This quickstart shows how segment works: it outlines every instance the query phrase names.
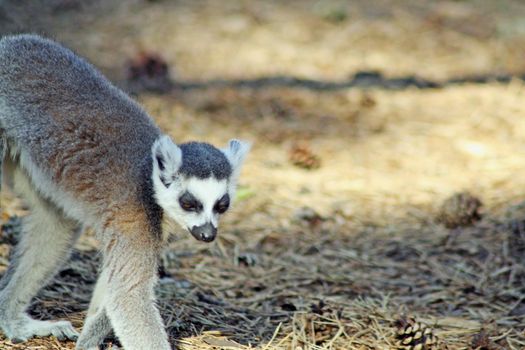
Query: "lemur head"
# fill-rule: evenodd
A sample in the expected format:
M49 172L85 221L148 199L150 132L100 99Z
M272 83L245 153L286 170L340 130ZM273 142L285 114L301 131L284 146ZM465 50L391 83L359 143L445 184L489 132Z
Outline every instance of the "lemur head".
M196 239L207 242L215 240L220 215L225 213L229 208L234 197L238 178L243 161L250 148L249 144L236 140L230 140L228 146L224 149L218 149L208 143L193 142L177 145L168 137L164 135L157 139L152 147L153 170L152 175L156 201L163 209L166 215L188 230Z

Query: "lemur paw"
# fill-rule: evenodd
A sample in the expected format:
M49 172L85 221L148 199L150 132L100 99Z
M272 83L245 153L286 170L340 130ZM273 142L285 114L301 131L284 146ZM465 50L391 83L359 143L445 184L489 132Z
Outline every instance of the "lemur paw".
M54 335L59 340L75 340L78 338L79 334L73 327L71 323L67 321L45 321L35 320L25 315L24 315L19 318L14 320L10 320L6 322L2 322L1 327L7 337L14 343L18 343L26 341L34 336L42 337Z

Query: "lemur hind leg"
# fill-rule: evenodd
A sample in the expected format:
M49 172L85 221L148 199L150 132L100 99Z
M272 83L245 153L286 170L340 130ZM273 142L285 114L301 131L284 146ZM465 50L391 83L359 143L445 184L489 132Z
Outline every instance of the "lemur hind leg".
M98 349L98 345L102 343L106 337L112 330L111 324L106 312L104 305L104 299L108 290L108 276L107 269L103 269L100 274L94 291L81 334L77 342L76 349L79 350L85 350Z
M0 328L8 338L14 341L24 341L34 336L44 336L53 335L60 339L75 339L78 334L69 321L60 321L56 322L35 320L26 315L26 309L41 287L47 283L57 271L60 264L68 258L71 249L79 234L78 225L74 222L65 218L59 210L51 203L40 196L33 187L28 177L19 167L15 167L13 172L14 178L14 189L21 194L31 207L31 214L24 219L21 238L15 249L11 265L3 278L6 282L0 281L4 287L0 292Z
M98 349L98 346L102 344L105 338L108 336L112 329L110 321L104 307L97 312L97 313L90 316L86 319L82 332L77 342L76 346L76 350L85 350Z

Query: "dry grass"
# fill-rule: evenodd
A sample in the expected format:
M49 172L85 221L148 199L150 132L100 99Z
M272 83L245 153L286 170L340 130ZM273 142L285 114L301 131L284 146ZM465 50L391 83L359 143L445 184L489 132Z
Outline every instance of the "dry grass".
M254 141L254 148L243 173L239 200L234 211L225 217L218 243L203 246L182 233L167 247L163 259L172 278L163 279L158 289L161 310L173 341L181 349L391 349L395 344L396 320L405 315L429 325L441 341L435 349L523 349L525 345L525 205L524 151L525 125L520 119L525 113L523 81L506 84L461 85L431 90L351 89L321 92L295 88L220 88L177 90L163 96L142 94L137 99L176 140L204 139L219 144L234 136ZM388 76L417 75L441 81L464 75L524 71L522 20L525 9L519 1L494 2L480 0L456 2L310 2L232 2L225 5L208 2L103 2L84 9L59 12L47 30L89 57L117 80L122 78L124 63L139 47L160 52L172 66L174 79L195 80L249 78L279 74L339 82L360 69L379 70ZM91 237L87 236L67 269L40 295L31 310L38 318L71 318L79 328L95 277L97 257ZM434 221L441 203L452 194L467 189L483 201L484 218L471 227L448 230ZM296 144L306 145L321 161L320 169L306 170L292 165L289 153ZM75 345L48 338L17 346L2 340L0 344L5 349L73 349ZM2 194L3 218L24 213L19 202L7 193ZM6 257L11 245L0 244L0 256Z

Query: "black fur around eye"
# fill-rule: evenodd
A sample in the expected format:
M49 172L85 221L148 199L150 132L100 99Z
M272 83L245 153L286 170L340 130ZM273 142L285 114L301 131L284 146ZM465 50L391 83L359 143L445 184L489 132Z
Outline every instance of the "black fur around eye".
M201 203L192 195L188 192L185 192L179 199L179 204L183 210L190 212L198 212L202 211L203 207Z
M217 201L214 206L214 211L220 214L222 214L228 210L230 203L230 199L228 194L225 194L222 198Z

